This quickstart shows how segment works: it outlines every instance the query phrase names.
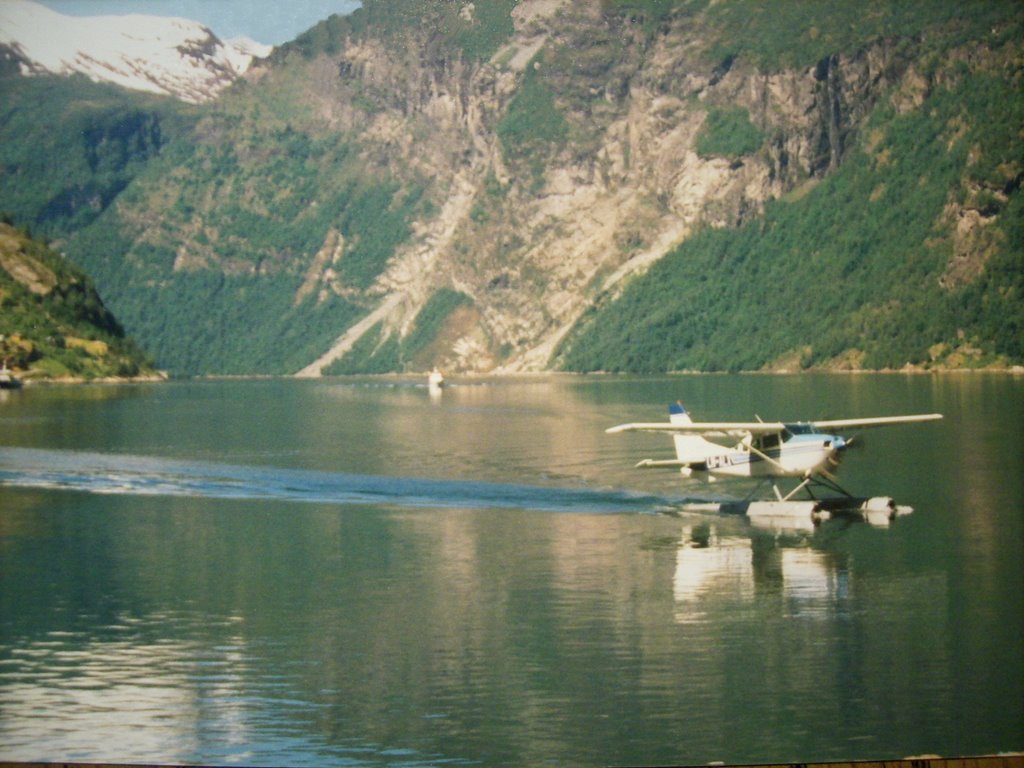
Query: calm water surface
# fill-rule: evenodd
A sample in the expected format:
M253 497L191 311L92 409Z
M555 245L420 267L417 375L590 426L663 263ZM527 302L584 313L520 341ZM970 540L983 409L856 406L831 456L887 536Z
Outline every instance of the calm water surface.
M280 380L31 388L0 398L0 759L230 763L253 765L580 765L795 761L971 754L1024 749L1024 378L1007 376L732 376L458 381L437 398L413 382ZM887 529L834 521L804 534L757 531L744 518L680 512L684 498L728 495L729 485L692 486L673 474L630 470L641 457L670 458L670 442L657 435L605 435L604 428L626 421L659 421L676 398L706 420L828 418L941 411L940 423L872 431L844 463L839 477L854 493L889 495L916 510Z

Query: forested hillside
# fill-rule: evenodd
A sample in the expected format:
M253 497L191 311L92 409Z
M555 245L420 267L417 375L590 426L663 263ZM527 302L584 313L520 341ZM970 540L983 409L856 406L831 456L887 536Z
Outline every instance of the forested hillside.
M270 57L214 101L197 107L72 80L0 76L0 211L44 234L91 274L106 302L159 365L176 373L341 373L407 370L517 371L546 369L638 371L1007 366L1023 363L1020 181L1024 166L1024 28L1019 0L876 0L833 7L788 0L767 4L745 0L532 0L466 3L449 0L366 0L354 15L328 19Z
M0 180L0 210L16 222L28 225L41 235L56 236L77 233L95 221L170 141L189 133L194 113L182 102L123 90L115 86L94 83L83 77L21 77L10 73L0 77Z
M965 64L949 82L931 92L921 108L901 115L891 106L878 108L864 126L857 145L840 168L815 185L770 204L764 217L735 229L707 229L685 241L618 297L597 302L565 349L563 368L618 371L899 368L907 365L957 367L1000 366L1024 360L1024 214L1020 192L1024 106L1018 77L971 73Z
M80 270L42 242L6 222L0 222L0 360L24 379L126 377L157 376L150 362L124 332L120 325L103 304L90 281Z

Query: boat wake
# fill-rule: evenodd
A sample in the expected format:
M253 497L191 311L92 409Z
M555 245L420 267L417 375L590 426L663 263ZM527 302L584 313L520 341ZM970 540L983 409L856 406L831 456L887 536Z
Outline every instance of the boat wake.
M345 505L390 505L408 507L506 508L560 512L613 513L658 513L676 507L678 500L621 490L545 487L500 483L351 474L254 466L242 466L132 455L20 448L0 448L0 486L108 494L302 502Z

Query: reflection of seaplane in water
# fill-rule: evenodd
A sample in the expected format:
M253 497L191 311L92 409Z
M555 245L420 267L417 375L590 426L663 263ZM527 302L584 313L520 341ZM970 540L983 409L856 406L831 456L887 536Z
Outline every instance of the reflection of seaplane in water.
M676 621L682 624L706 622L717 615L734 615L737 610L759 603L763 608L774 605L786 616L836 615L850 596L851 574L849 553L830 546L830 540L810 532L793 531L791 536L778 536L778 531L745 530L726 521L703 521L683 525L682 534L677 546L675 569L672 582Z
M788 539L754 531L745 535L727 526L723 528L713 523L684 525L677 550L673 583L673 594L676 606L675 619L682 623L705 621L708 612L717 608L731 611L740 606L754 604L758 594L780 596L780 606L790 615L799 614L810 615L824 611L833 612L847 597L849 576L846 558L841 552L833 551L823 542L799 536Z
M693 422L684 407L678 403L670 406L670 420L666 423L630 423L609 428L608 433L638 431L667 433L673 437L677 458L673 460L645 459L635 466L642 468L677 468L683 475L712 481L718 478L753 478L772 483L776 499L768 501L753 501L760 486L742 502L716 504L720 511L741 511L753 518L796 518L808 516L816 521L838 512L859 512L871 522L886 524L899 511L889 497L856 498L840 487L832 474L844 452L857 439L841 437L834 432L930 421L942 418L941 414L929 414L785 423L781 422ZM776 482L783 478L799 479L798 484L784 495ZM832 492L831 496L815 496L815 490L823 488ZM802 492L807 495L806 501L796 498ZM730 446L715 441L735 441Z

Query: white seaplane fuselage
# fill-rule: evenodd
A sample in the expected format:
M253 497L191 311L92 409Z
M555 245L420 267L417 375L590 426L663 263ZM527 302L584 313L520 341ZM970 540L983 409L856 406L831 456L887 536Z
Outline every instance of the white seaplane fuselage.
M824 470L838 463L838 455L846 446L846 440L840 436L822 433L809 423L774 424L756 423L737 428L736 424L723 423L717 432L714 425L701 424L699 433L681 432L693 423L689 415L679 404L670 407L670 422L658 427L672 433L677 460L663 461L647 459L636 465L641 468L679 467L684 475L713 479L718 476L734 478L781 477L801 477ZM720 438L739 437L739 442L732 446L722 445L704 436L710 434ZM628 425L636 429L646 427L653 429L656 425Z
M705 459L681 468L686 475L703 474L726 477L803 477L809 474L827 470L838 462L839 453L845 448L846 443L843 437L808 431L799 431L806 425L788 425L786 433L755 438L748 444L741 443L731 449L720 447L718 454L705 448ZM684 441L693 438L681 438L677 436L677 440Z
M611 428L607 432L654 431L670 434L674 441L676 460L645 459L636 465L640 468L679 468L684 475L706 478L759 478L808 477L819 474L826 475L838 465L841 453L851 444L849 440L830 431L836 429L873 427L940 419L939 414L807 422L712 422L694 423L680 403L670 407L670 420L666 423L633 423Z

